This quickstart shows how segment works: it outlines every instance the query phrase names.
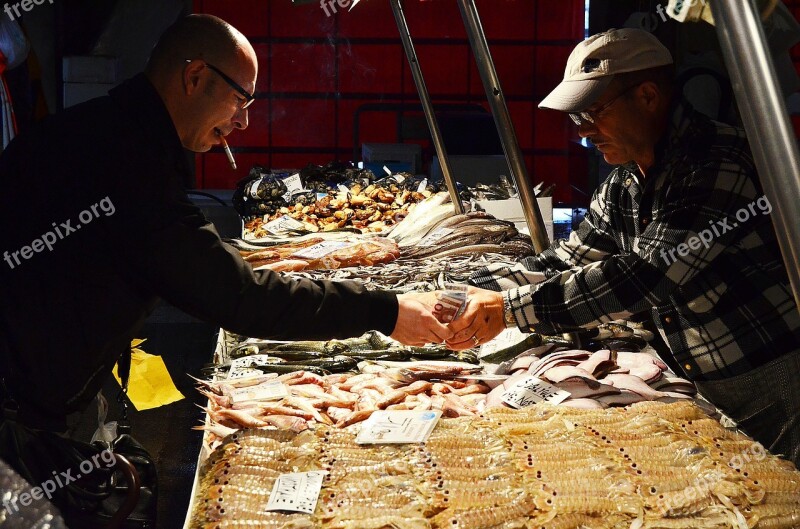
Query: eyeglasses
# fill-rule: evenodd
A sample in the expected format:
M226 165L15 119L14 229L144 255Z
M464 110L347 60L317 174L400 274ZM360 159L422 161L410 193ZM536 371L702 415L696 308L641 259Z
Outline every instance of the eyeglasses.
M225 82L245 99L244 103L240 104L240 109L246 109L255 101L255 97L248 92L232 79L218 68L207 62L203 61L206 66L222 78ZM187 58L186 63L190 63L194 61Z
M569 113L570 117L575 124L579 126L586 122L594 124L601 114L611 107L618 99L640 85L636 84L629 87L615 97L610 100L600 107L594 110L590 110L574 113Z

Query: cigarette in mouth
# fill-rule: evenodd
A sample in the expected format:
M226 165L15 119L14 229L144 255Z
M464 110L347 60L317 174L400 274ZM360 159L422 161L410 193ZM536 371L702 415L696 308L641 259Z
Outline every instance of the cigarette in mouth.
M218 133L221 140L222 145L223 149L232 168L232 169L236 170L237 166L236 162L225 138L221 133Z

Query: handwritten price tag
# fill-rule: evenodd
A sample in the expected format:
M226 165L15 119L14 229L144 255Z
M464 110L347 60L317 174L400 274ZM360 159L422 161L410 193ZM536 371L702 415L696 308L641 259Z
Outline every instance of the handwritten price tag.
M418 246L423 247L428 247L433 246L440 240L450 234L455 230L448 228L440 228L434 232L424 237L418 244Z
M321 471L310 471L312 472L281 474L275 483L266 508L267 511L288 511L312 514L316 508L324 476L327 472Z
M294 231L304 229L304 225L300 222L286 215L281 217L264 225L266 231L275 235L282 235Z
M325 241L299 251L293 254L293 256L305 259L319 259L329 254L341 249L353 246L356 243L343 241Z
M356 439L357 444L391 444L420 443L426 441L441 416L441 410L427 411L399 410L386 411L382 410L373 413L363 424L359 434Z
M528 377L518 382L509 388L502 396L503 402L516 409L524 408L540 402L547 402L556 405L564 401L570 396L569 392L560 389L535 377Z
M276 381L254 386L242 388L231 391L231 399L233 403L249 402L254 401L277 400L289 396L288 388L280 381Z
M283 196L284 200L289 201L293 193L300 191L303 189L302 181L299 173L296 173L283 179L283 183L287 186L287 192Z

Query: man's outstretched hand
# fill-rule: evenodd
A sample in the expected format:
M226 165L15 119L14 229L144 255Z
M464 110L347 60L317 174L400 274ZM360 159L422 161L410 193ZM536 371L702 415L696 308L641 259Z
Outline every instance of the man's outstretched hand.
M504 310L502 294L498 292L470 287L468 293L469 302L464 313L454 321L448 324L448 328L452 336L446 340L447 347L453 350L463 350L477 347L491 340L505 329ZM438 315L435 311L433 315Z
M433 313L433 304L436 298L430 293L410 293L398 295L398 318L394 330L391 335L392 338L406 345L415 346L422 346L429 343L439 344L451 338L453 333L448 327L439 321Z

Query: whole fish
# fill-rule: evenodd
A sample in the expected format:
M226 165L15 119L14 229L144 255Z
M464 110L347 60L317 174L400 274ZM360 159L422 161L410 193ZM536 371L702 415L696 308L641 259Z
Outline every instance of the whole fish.
M481 359L486 363L501 363L515 358L528 350L542 345L542 336L532 332L521 341L513 345L485 356Z

